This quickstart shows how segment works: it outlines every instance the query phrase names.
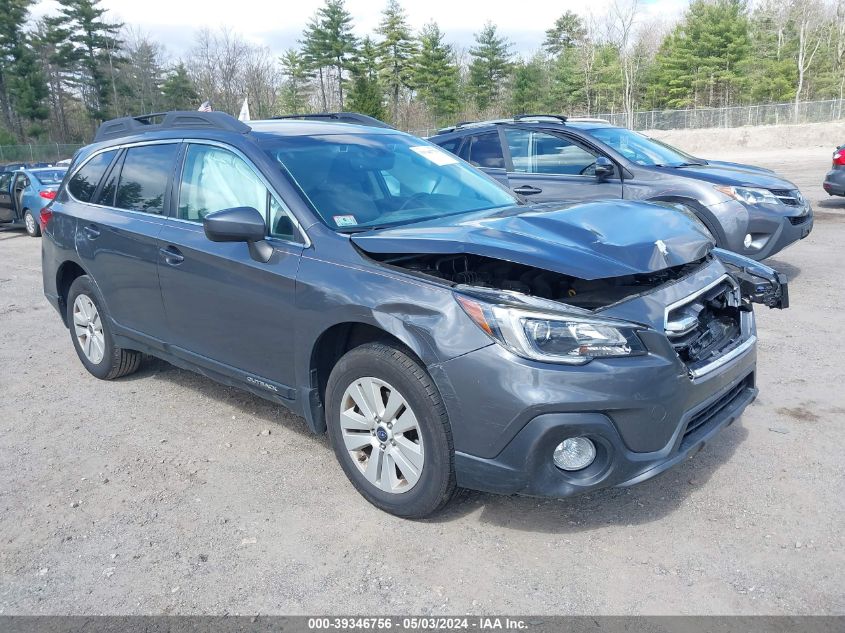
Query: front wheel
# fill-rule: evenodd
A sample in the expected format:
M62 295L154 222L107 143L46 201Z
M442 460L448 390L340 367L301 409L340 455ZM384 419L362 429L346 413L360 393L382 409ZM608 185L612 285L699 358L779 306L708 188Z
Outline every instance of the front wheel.
M27 209L24 214L25 227L28 235L32 237L39 237L41 233L40 227L31 210Z
M355 487L370 503L387 512L406 518L424 518L442 508L455 492L454 452L447 413L435 385L422 367L403 351L380 343L372 343L354 349L342 357L331 373L326 390L328 430L337 459Z

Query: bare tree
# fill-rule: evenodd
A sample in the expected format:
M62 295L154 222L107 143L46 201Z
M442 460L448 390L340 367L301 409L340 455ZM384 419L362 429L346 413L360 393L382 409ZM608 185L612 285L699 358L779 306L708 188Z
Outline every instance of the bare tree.
M190 76L197 86L202 98L212 100L215 109L225 111L235 115L239 112L242 101L247 96L246 79L247 62L252 47L239 36L226 28L221 28L216 34L207 29L199 30L196 36L195 45L188 56L187 65Z
M636 91L641 59L641 52L637 50L636 27L638 15L638 0L614 0L608 14L608 41L617 49L620 62L620 70L622 77L622 106L626 116L626 123L628 127L633 127L636 102Z
M793 115L795 124L799 122L799 105L805 82L806 73L826 36L825 28L827 7L821 0L792 0L790 7L791 17L794 22L797 36L797 47L795 60L798 74L794 104L794 110Z

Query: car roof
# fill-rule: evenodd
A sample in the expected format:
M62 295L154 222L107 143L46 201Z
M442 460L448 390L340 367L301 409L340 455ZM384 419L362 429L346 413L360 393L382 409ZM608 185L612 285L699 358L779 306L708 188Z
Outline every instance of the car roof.
M486 132L502 126L517 125L522 128L570 130L574 129L584 131L601 128L619 128L609 122L597 119L585 119L581 120L577 119L568 119L565 123L551 120L523 120L505 119L457 124L456 126L444 128L439 132L430 138L449 137L461 137L480 132Z
M342 134L346 135L377 134L404 134L397 130L385 127L377 127L359 124L334 121L288 119L253 120L246 123L256 134L263 136L297 136Z

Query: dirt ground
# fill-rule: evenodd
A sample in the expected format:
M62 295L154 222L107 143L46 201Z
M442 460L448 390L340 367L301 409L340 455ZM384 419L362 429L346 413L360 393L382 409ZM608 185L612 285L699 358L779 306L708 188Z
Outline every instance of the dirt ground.
M106 384L88 375L76 358L67 331L42 295L39 241L14 232L0 235L0 614L470 613L607 614L845 614L845 428L845 338L842 334L845 201L828 199L820 187L835 138L824 147L703 153L708 157L746 160L774 168L796 182L814 203L817 221L813 235L769 261L790 275L791 309L759 312L759 400L697 456L658 478L630 489L605 491L568 500L543 500L464 493L441 517L423 522L404 521L376 511L355 492L337 465L325 438L310 436L303 421L262 400L152 359L133 377Z

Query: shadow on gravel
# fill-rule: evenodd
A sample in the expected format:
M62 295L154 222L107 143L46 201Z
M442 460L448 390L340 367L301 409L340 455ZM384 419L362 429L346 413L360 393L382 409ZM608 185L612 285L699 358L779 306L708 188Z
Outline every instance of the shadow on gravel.
M789 282L791 282L798 278L801 274L801 268L790 263L780 260L775 257L764 260L763 263L781 273L786 274Z
M657 477L630 488L612 488L566 499L543 499L515 496L507 497L468 491L464 491L439 515L428 522L442 523L458 519L481 509L479 522L522 531L561 534L583 532L611 526L647 524L664 518L682 505L691 493L708 485L709 478L731 457L748 435L741 419L720 433L695 456Z
M440 524L458 520L481 509L479 522L525 531L561 534L581 532L609 526L646 524L663 518L678 508L692 492L707 485L710 478L731 456L748 436L741 419L725 429L693 457L655 478L630 488L608 489L566 499L543 499L528 497L495 495L471 491L459 491L454 500L439 514L424 522ZM138 373L125 377L122 381L145 380L164 380L211 400L237 408L246 417L260 420L270 425L279 425L306 437L325 450L325 459L338 468L327 435L315 436L308 428L303 418L289 413L281 406L239 389L225 386L194 372L183 370L165 361L147 356Z
M126 381L158 379L167 381L180 387L197 393L207 399L234 407L241 411L243 417L260 420L269 425L280 425L292 431L311 438L317 443L324 444L330 452L327 436L316 436L310 431L304 419L291 413L281 405L262 398L244 390L224 385L193 371L184 370L156 357L145 356L139 371L132 375L121 378L121 382Z
M829 198L818 200L815 206L820 207L827 209L834 209L845 210L845 198L841 197L829 197Z

